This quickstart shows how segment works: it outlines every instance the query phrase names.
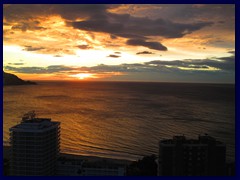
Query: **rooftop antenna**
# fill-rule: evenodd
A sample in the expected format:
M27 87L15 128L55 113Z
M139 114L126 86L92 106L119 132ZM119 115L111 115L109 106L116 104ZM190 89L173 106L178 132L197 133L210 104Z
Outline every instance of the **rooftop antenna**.
M33 120L36 116L36 114L34 110L32 111L30 111L24 114L22 118L22 120L23 122L29 120Z

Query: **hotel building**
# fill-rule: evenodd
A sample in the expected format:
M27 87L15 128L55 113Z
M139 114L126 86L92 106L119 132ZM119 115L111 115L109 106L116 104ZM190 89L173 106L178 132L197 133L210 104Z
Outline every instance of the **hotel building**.
M57 160L60 149L60 122L55 122L50 119L44 118L36 118L34 112L31 112L24 115L20 124L18 124L10 128L10 143L11 147L10 168L10 175L19 176L45 176L56 175L56 170Z

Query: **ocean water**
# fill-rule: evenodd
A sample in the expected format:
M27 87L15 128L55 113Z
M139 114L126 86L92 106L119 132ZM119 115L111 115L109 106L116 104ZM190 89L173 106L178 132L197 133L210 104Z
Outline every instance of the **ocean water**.
M114 158L133 160L140 158L145 155L158 154L158 143L160 139L171 138L175 135L185 135L190 138L197 138L199 134L206 133L227 144L227 159L231 161L235 159L235 85L213 84L161 83L129 82L40 82L35 86L9 86L3 88L3 126L4 144L8 144L9 134L9 128L20 122L23 114L34 109L39 117L43 117L52 118L52 121L61 121L61 151L67 153Z

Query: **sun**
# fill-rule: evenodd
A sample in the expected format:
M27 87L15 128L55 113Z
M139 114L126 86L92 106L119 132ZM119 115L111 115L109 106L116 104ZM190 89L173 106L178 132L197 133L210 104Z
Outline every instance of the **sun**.
M86 73L80 73L72 75L69 76L74 77L82 80L87 79L98 78L94 75L96 74Z

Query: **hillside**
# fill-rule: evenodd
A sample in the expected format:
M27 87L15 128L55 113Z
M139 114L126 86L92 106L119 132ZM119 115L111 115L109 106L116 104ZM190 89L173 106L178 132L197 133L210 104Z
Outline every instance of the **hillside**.
M11 85L36 85L36 83L34 82L29 81L25 81L21 79L15 75L14 74L6 73L3 71L3 84L4 86Z

